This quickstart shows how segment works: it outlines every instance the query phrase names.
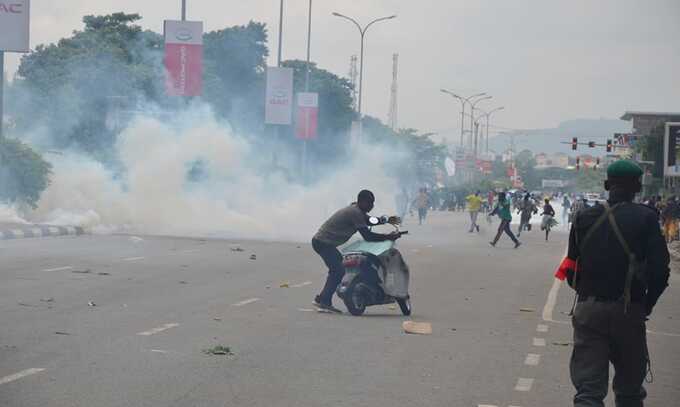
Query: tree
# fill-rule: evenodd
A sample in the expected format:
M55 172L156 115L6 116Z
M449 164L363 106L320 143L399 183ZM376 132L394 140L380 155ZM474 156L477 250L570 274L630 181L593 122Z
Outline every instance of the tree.
M17 91L26 91L29 95L13 114L17 119L18 130L31 128L39 117L44 125L52 131L54 145L61 148L76 147L105 159L115 138L118 126L109 125L111 111L132 109L140 100L157 100L162 88L162 72L158 63L162 48L162 37L156 33L143 31L135 22L142 18L137 14L115 13L107 16L84 16L84 31L75 31L71 37L62 39L56 44L37 46L35 51L22 57L17 74Z
M51 165L29 147L19 141L0 137L0 201L12 204L25 204L36 209L41 193L49 186L49 177L51 173Z
M230 27L204 34L204 99L211 105L218 116L225 118L237 129L245 133L261 133L264 114L264 89L266 66L266 59L269 54L266 44L267 40L266 24L251 21L247 25Z

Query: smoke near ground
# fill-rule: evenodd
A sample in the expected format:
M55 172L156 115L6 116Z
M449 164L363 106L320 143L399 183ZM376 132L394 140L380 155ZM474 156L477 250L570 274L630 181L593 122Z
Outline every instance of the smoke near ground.
M376 213L392 213L396 181L385 174L384 168L387 160L394 157L394 153L377 147L359 149L351 155L352 159L330 173L325 179L310 186L305 186L267 168L272 152L260 150L231 130L228 125L218 123L207 106L195 105L169 119L158 114L138 114L119 136L114 148L120 161L115 170L84 155L66 152L62 155L47 155L54 172L51 186L44 192L37 209L25 215L27 221L39 223L86 226L95 232L130 232L156 234L227 237L306 241L332 211L352 202L360 188L370 188L377 194Z

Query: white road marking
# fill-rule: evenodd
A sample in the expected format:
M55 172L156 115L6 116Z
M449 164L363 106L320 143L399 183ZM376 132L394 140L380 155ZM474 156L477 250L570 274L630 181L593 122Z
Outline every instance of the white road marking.
M158 327L157 327L148 331L137 333L137 335L144 336L150 336L164 331L175 327L179 326L179 323L168 323Z
M478 407L497 407L496 405L480 404L478 404Z
M647 333L658 335L673 337L680 337L680 334L670 333L660 332L647 329Z
M47 272L61 271L73 269L73 267L71 266L63 266L65 267L60 267L45 269L42 271Z
M555 278L552 286L549 292L547 300L545 305L543 309L542 317L544 321L550 322L554 322L553 317L553 313L556 303L557 299L557 295L561 286L562 281L556 278Z
M526 365L533 366L537 366L540 362L541 355L537 354L529 353L526 357L524 364Z
M197 249L187 249L189 250L184 250L180 251L180 253L185 254L194 253L200 251Z
M312 312L316 311L315 309L303 308L298 308L298 311L305 312Z
M530 391L533 384L534 380L533 378L518 378L517 385L516 383L515 390L518 391L526 392Z
M543 338L533 338L533 346L542 347L546 346L546 340Z
M150 351L156 353L164 353L162 354L168 353L168 351L155 349L151 349Z
M44 368L31 368L11 375L0 378L0 385L6 384L15 381L24 377L39 373L45 370Z
M146 258L144 257L131 257L122 259L124 261L133 261L142 260Z
M301 283L289 286L292 288L298 288L310 285L313 283L310 281L306 281Z
M548 325L542 324L538 324L537 327L536 331L539 332L545 333L548 332Z
M260 298L251 298L232 304L232 306L240 307L246 305L256 302L260 300Z

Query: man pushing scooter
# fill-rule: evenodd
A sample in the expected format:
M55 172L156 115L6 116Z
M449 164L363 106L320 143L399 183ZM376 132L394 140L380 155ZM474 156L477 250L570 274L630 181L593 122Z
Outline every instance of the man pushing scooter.
M363 190L358 193L357 202L337 211L322 225L312 240L312 246L315 251L323 260L329 270L324 287L320 294L315 297L314 304L321 310L339 313L343 313L332 305L332 297L343 277L344 273L343 258L337 247L343 245L358 231L366 241L373 242L398 239L401 235L398 231L387 234L373 233L369 228L371 224L368 214L374 207L375 198L373 193L367 190ZM381 219L381 223L386 223L398 224L400 220L395 216L388 219Z

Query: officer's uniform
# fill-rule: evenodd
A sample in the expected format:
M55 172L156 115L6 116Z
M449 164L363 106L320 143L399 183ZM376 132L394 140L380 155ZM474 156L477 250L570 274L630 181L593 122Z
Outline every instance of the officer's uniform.
M580 211L575 218L570 234L568 257L577 263L576 270L567 272L570 284L577 291L578 297L572 320L574 331L574 346L570 364L571 378L577 392L573 402L575 407L605 407L603 402L608 390L609 361L613 364L615 371L613 387L617 407L642 407L646 393L642 383L647 373L648 359L645 321L667 284L669 276L669 255L655 212L648 207L630 202L628 198L610 191L609 205L600 205ZM610 165L607 177L638 177L643 173L636 164L623 160ZM637 268L636 276L629 277L630 253L645 267ZM616 225L612 225L604 212L611 209ZM617 226L621 236L616 233Z

